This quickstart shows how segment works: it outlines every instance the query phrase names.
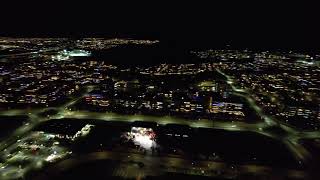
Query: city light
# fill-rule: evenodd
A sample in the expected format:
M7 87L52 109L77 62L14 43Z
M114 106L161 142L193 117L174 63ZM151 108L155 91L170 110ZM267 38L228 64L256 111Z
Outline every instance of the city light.
M147 176L149 172L163 174L172 173L229 178L241 177L250 173L264 176L283 168L283 177L299 176L304 179L306 173L304 169L315 164L314 152L318 152L320 145L319 77L320 53L314 53L276 50L272 51L253 50L189 48L183 50L183 62L170 61L173 56L163 53L163 44L156 40L121 38L18 38L4 37L0 39L0 117L1 121L0 162L0 180L28 179L24 176L40 172L51 173L51 167L57 168L61 167L85 164L90 162L110 160L121 165L114 165L114 174L126 176L131 173L140 173ZM45 166L49 168L42 171Z
M132 140L134 143L135 144L147 150L151 150L152 147L156 147L155 137L156 135L151 128L136 127L132 127L131 130L131 132L129 132L126 134L125 135L128 140Z

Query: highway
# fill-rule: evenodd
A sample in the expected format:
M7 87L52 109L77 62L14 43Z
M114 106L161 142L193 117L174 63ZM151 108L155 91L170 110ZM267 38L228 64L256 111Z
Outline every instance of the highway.
M13 132L5 139L0 142L0 151L5 149L6 148L10 145L14 143L24 135L29 132L35 127L39 124L43 122L48 121L51 119L54 119L54 115L53 117L43 117L39 116L39 113L44 112L50 109L56 109L58 112L58 117L62 117L64 116L60 116L60 112L64 112L66 108L72 105L82 98L95 88L93 87L95 86L87 86L82 94L77 97L75 97L68 102L58 107L52 108L54 107L46 108L25 109L20 109L18 110L14 109L12 110L2 111L1 110L0 115L7 116L27 115L29 117L29 121L22 126L17 129Z
M39 50L37 50L35 51L23 52L19 53L15 53L4 55L0 55L0 58L11 58L19 56L26 56L30 55L39 54ZM61 48L49 48L42 50L41 53L54 52L59 52L57 51L61 50Z
M303 146L298 143L299 139L306 137L307 134L311 134L315 137L320 137L320 133L318 131L310 132L303 132L296 130L295 129L280 121L278 121L271 117L265 114L264 113L262 109L257 105L254 99L250 97L249 92L245 89L241 89L234 86L235 83L233 78L218 69L216 69L218 73L219 73L224 76L227 80L227 82L231 87L235 93L234 94L238 96L244 97L247 101L252 109L264 120L265 125L270 127L272 126L276 126L280 128L285 131L287 135L283 137L278 135L267 132L260 131L260 133L274 138L280 140L285 144L287 145L287 146L295 156L298 162L302 162L306 163L307 160L311 158L311 156L306 150Z

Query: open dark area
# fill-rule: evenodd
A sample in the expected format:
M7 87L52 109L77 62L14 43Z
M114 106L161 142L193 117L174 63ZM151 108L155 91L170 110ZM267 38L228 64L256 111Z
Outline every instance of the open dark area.
M35 180L41 180L41 178L45 178L48 180L59 179L63 180L72 179L85 179L89 178L93 180L98 180L102 178L107 179L117 180L128 179L136 179L133 177L128 177L115 176L115 174L120 173L118 167L120 162L113 161L109 160L102 160L98 161L80 164L69 169L63 170L57 174L53 174L55 175L49 173L50 176L46 175L42 175ZM187 180L191 179L210 180L225 180L229 178L206 177L197 175L188 175L177 173L167 173L157 176L147 176L142 179L148 180L169 179L183 178ZM138 170L140 169L137 163L131 162L126 163ZM122 176L126 175L126 171L122 171Z
M102 122L91 120L67 119L59 120L52 120L40 125L35 131L43 131L56 134L74 134L88 123L96 126L91 131L90 135L74 144L73 151L80 154L107 150L123 152L127 152L137 148L135 145L125 141L121 138L122 134L130 131L132 127L137 127L152 128L156 134L156 141L158 145L154 155L159 156L176 155L177 157L198 160L212 160L231 163L229 164L252 164L250 163L280 167L301 168L289 151L281 142L259 134L250 132L236 132L221 130L202 128L192 128L188 126L184 126L175 124L170 124L163 126L158 126L153 123L143 123L139 122L127 123L121 123L112 121ZM136 153L145 153L144 150ZM268 151L264 150L268 147Z
M0 139L1 139L7 136L11 133L16 129L25 124L23 123L26 123L28 119L28 116L0 116Z

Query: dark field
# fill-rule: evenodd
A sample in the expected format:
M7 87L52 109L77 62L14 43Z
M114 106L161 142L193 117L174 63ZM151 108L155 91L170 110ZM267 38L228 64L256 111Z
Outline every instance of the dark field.
M8 135L12 132L17 128L20 126L21 126L27 121L28 117L26 116L0 116L0 139L1 139Z
M38 126L35 130L41 130L46 132L73 135L80 129L87 124L95 125L88 136L84 139L75 143L72 148L74 152L81 154L100 151L106 151L133 152L143 154L147 152L136 150L139 149L135 145L125 142L121 139L121 135L125 132L129 132L132 126L151 127L156 134L156 142L158 145L154 152L152 152L152 156L173 156L193 160L210 160L220 162L226 162L232 164L255 164L286 168L297 168L298 164L286 146L280 142L259 134L251 132L230 131L204 128L191 128L188 126L170 124L163 126L158 126L153 123L142 123L140 122L128 123L108 121L103 121L71 119L63 119L59 120L52 120Z
M40 180L44 179L49 180L57 180L55 179L64 180L77 179L81 180L84 179L99 180L104 179L121 180L126 179L128 180L133 179L137 179L137 177L130 177L129 172L124 171L119 169L119 162L110 160L100 160L98 161L85 163L76 165L70 169L64 170L58 174L44 174L41 176L35 176L38 177L34 180ZM219 178L209 177L197 175L190 175L175 173L165 173L157 176L152 176L140 177L141 179L150 180L176 179L182 179L187 180L191 179L208 180L225 180L229 178ZM144 169L133 163L127 163L126 165L130 167L138 173L135 174L139 174L139 170ZM29 177L30 179L27 178L27 180L31 180L33 178Z

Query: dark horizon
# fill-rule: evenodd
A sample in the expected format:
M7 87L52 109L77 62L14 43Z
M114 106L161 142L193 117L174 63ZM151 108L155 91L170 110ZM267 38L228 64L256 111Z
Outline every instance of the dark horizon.
M309 41L306 37L305 39L301 38L291 39L285 37L281 39L276 36L272 39L267 37L263 37L259 39L242 37L229 38L221 38L220 34L215 35L199 32L194 33L196 34L189 34L185 35L175 36L169 33L140 32L124 32L126 33L118 32L83 32L79 33L43 32L35 32L27 33L10 33L0 34L0 37L25 38L63 38L80 39L88 37L107 38L116 38L139 39L160 40L161 45L166 45L170 48L189 49L233 49L264 50L269 50L274 51L278 50L283 51L289 51L291 50L301 52L318 52L320 49L320 44L316 43L316 39Z
M217 5L193 4L189 7L182 6L178 8L173 6L164 7L122 6L118 6L107 4L109 6L89 5L82 6L79 4L50 4L46 6L39 4L33 5L28 3L26 7L20 6L13 9L7 8L1 13L4 18L1 25L0 36L37 37L67 37L76 38L97 36L100 37L127 37L153 39L158 39L171 45L186 48L223 48L227 45L236 48L265 49L287 49L312 51L320 49L319 27L316 26L317 18L313 9L299 5L295 7L283 6L279 4L268 4L254 5L250 3L233 3L222 5Z

